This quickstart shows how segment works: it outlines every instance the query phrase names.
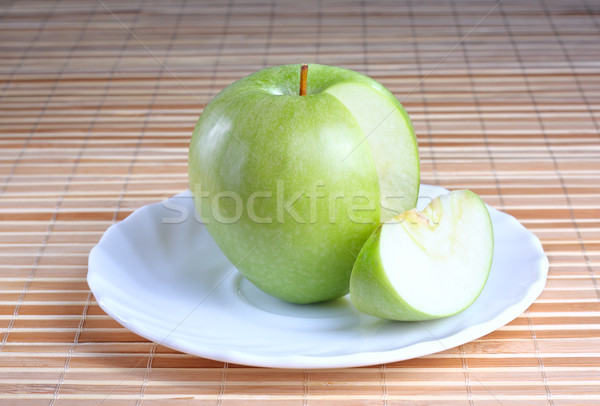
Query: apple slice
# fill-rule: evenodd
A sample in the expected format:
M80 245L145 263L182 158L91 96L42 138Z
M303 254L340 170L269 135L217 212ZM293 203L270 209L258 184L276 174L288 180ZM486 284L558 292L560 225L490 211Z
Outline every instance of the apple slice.
M352 271L350 283L351 300L358 309L365 313L392 320L427 320L448 316L462 311L475 301L486 283L491 265L493 253L493 236L491 219L484 203L476 194L468 190L457 190L436 198L421 213L415 209L407 211L382 224L371 236L362 248Z

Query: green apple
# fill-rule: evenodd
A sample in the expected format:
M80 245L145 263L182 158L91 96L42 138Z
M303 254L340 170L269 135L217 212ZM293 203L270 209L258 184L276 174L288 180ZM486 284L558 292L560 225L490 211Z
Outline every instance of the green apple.
M340 68L313 64L309 66L305 95L299 95L301 65L287 65L268 68L234 82L219 93L206 107L195 127L189 150L189 181L197 210L211 235L224 253L244 276L265 292L290 302L307 303L333 299L347 294L353 264L362 246L379 223L415 206L419 187L419 158L414 132L406 112L394 96L375 80L356 72Z
M408 321L433 319L448 316L462 311L475 301L486 283L491 265L493 253L493 239L492 224L485 204L476 194L468 190L459 190L437 197L422 211L410 210L381 225L371 236L359 254L351 276L350 289L351 300L360 311L387 319Z

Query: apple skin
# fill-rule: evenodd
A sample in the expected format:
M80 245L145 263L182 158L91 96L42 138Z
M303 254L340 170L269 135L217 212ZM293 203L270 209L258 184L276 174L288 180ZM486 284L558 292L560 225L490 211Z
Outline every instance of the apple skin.
M414 134L406 113L398 101L377 82L359 73L335 67L311 64L309 68L307 96L299 96L300 65L285 65L265 69L235 82L223 90L209 103L195 127L189 149L189 181L197 210L211 235L223 252L245 277L262 290L281 299L295 303L310 303L338 298L348 293L350 276L355 259L364 243L382 220L383 189L399 188L395 193L401 197L386 206L392 214L416 205L419 181L418 153ZM386 132L379 135L374 122L383 120L388 115ZM367 113L371 99L378 108L370 118ZM374 131L365 141L366 131ZM391 148L383 148L387 140Z
M459 190L436 198L421 212L410 210L377 228L362 248L353 269L350 285L351 299L356 308L362 312L386 319L402 321L421 321L450 316L464 310L474 302L483 289L488 278L493 256L493 232L491 219L484 202L474 193L468 190ZM382 260L382 236L385 227L399 227L407 239L393 239L394 246L387 245L388 252L394 252L401 257L397 267L385 266ZM411 284L410 274L425 273L431 271L428 287L418 282ZM436 305L426 310L422 303L417 306L419 291L423 296L432 295L428 300L435 301ZM406 275L398 278L394 273ZM421 258L433 258L430 262ZM462 292L462 286L469 286Z

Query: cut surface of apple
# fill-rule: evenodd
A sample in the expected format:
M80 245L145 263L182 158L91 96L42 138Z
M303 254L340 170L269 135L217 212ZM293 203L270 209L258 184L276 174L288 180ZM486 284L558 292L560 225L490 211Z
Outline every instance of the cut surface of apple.
M474 302L483 289L488 277L493 257L493 233L491 220L484 202L474 193L468 190L458 190L436 198L422 211L409 210L382 224L371 236L361 250L351 275L350 292L352 301L360 311L383 318L395 320L426 320L449 316L465 309Z
M379 83L365 83L341 82L327 88L324 92L335 96L352 114L366 136L365 140L374 156L374 161L379 181L381 200L381 222L386 221L402 212L413 208L417 200L419 187L419 176L414 176L415 172L419 172L419 161L418 150L413 128L407 113L395 97L382 86L375 86ZM365 108L365 103L368 99L370 108ZM399 151L402 151L402 158L399 160Z

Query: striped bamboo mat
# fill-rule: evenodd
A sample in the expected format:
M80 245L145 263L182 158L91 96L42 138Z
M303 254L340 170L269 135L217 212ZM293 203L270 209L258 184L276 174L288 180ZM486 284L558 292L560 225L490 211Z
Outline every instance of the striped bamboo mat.
M406 405L600 405L600 34L600 3L595 0L535 0L335 1L255 0L201 1L34 0L0 1L0 405L125 405L156 404L332 405L341 404ZM196 119L212 96L231 81L266 66L300 62L337 65L363 72L382 82L403 102L414 123L419 139L423 182L453 188L471 188L492 205L513 215L540 238L551 262L546 289L530 309L508 325L480 339L448 351L407 361L369 367L329 370L279 370L244 367L195 357L150 343L120 326L99 308L86 282L88 252L108 227L140 207L187 189L187 146Z

